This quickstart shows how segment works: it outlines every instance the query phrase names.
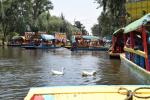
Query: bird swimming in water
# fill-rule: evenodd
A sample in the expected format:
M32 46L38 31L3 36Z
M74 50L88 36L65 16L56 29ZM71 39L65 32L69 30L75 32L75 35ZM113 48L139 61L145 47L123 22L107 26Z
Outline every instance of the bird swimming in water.
M61 71L54 70L52 69L51 71L53 75L63 75L64 74L64 70L65 68L63 66Z

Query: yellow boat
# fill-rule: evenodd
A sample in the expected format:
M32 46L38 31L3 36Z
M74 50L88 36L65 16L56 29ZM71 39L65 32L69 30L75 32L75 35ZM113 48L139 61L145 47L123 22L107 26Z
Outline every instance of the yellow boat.
M46 87L32 88L30 89L28 94L27 95L24 99L25 100L142 100L150 100L150 85L109 85L96 85L94 86L62 86Z

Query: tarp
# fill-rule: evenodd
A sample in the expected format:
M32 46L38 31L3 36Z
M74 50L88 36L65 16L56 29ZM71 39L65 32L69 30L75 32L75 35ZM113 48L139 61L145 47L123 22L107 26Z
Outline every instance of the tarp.
M120 28L114 32L113 35L117 35L117 34L122 32L123 34L124 28Z
M142 25L146 25L150 20L150 13L137 20L131 23L125 27L124 32L124 33L128 33L132 31L136 30L142 26Z
M25 37L23 36L13 36L12 38L13 40L20 39L25 39Z
M52 40L56 38L53 36L53 35L41 34L41 38L45 40Z
M91 35L87 36L89 35L85 36L81 36L85 39L94 40L98 40L99 38L100 37L94 36L89 36Z

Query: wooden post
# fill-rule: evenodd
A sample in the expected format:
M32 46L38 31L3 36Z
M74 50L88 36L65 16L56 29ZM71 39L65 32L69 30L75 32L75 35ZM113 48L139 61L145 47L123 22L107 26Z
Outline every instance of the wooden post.
M127 39L127 38L126 34L123 34L124 43L124 47L125 46Z
M146 70L150 71L149 63L148 54L147 40L147 36L145 27L142 27L142 32L143 42L144 50L146 57L145 58Z
M114 52L115 40L115 36L112 36L112 52Z
M130 34L130 48L132 48L133 50L134 46L134 35L132 31ZM132 62L134 58L133 57L133 53L130 53L130 59Z
M124 43L124 47L126 46L127 38L126 34L123 34ZM124 53L125 51L125 57L127 58L125 50ZM124 50L124 48L122 49Z

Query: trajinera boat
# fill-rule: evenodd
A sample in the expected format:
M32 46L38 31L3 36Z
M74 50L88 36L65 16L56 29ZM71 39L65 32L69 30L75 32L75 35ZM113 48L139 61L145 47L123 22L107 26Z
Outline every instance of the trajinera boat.
M104 47L104 44L102 40L100 40L100 38L96 36L84 35L76 35L72 36L72 44L71 51L80 50L95 51L104 51L108 50L108 47Z
M52 35L44 34L40 34L38 38L35 38L31 40L30 41L27 45L22 46L23 48L30 49L52 49L61 47L62 46L57 46L55 41L55 37Z
M123 48L124 46L124 37L123 36L124 28L120 28L114 32L112 36L112 44L109 50L108 51L110 58L120 58L120 54L124 52Z
M150 83L150 13L131 23L125 27L124 32L124 38L126 42L125 43L124 49L125 53L120 55L121 59L121 60L123 63L124 64L130 68L132 72L136 74L141 80L145 82Z
M149 100L150 98L150 87L149 85L145 86L147 85L114 85L110 86L104 85L97 85L93 86L61 86L45 87L31 88L28 93L24 100L142 100Z

